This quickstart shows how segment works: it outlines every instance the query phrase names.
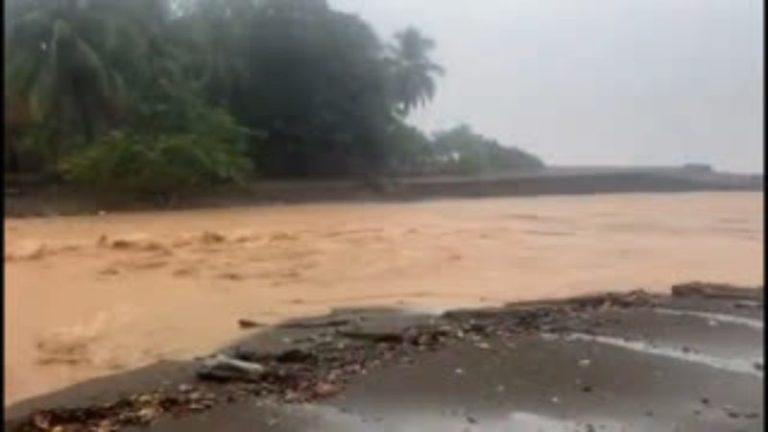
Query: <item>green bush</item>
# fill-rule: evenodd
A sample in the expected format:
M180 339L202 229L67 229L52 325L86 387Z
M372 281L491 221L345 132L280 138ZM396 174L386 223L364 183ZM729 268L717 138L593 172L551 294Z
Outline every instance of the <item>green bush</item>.
M166 196L204 188L220 184L241 182L251 169L250 163L243 153L235 144L211 139L194 134L166 134L158 136L111 134L88 148L78 152L65 159L61 167L63 174L68 178L88 188L103 191L116 191L127 194Z
M226 111L209 107L190 97L179 101L175 106L183 109L169 111L162 114L155 113L134 125L129 133L115 132L102 136L93 143L72 153L64 159L59 168L64 177L94 191L108 193L116 192L131 196L153 196L168 197L182 193L201 190L212 186L242 182L252 169L250 160L245 155L244 140L248 132L239 126ZM175 119L178 127L170 127ZM160 124L164 127L153 127Z

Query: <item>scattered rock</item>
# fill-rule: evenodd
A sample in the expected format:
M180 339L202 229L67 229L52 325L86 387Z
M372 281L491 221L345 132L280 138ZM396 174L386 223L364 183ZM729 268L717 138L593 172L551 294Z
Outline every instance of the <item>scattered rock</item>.
M538 309L503 310L490 313L463 312L455 316L445 316L432 325L415 326L396 331L375 331L346 327L351 320L337 318L291 323L279 326L285 328L331 328L310 338L299 335L285 340L292 348L274 353L242 352L236 349L234 354L214 356L203 360L196 372L200 379L227 383L215 386L218 396L206 393L204 388L211 384L167 386L168 394L158 393L140 395L107 405L62 411L53 416L42 412L27 419L27 430L53 430L57 427L79 425L75 430L110 431L128 425L144 425L165 414L172 415L203 411L220 403L240 401L250 397L274 397L278 400L302 403L339 394L348 378L386 364L395 364L402 360L411 361L416 350L438 348L463 339L480 349L491 349L491 344L484 338L536 332L560 318L595 310L607 303L611 307L629 304L643 304L643 295L635 294L622 300L620 295L601 300L570 303ZM584 393L595 393L595 388L579 380L573 387ZM261 323L247 319L240 319L237 324L243 328L261 327ZM753 418L757 413L740 413L734 410L725 410L730 417ZM578 367L585 368L591 366L591 359L578 359ZM478 420L465 413L467 423L474 424ZM464 368L454 368L454 375L465 375ZM505 391L503 384L491 388L499 392ZM555 404L563 403L557 396L550 401ZM709 399L701 398L702 405L710 405ZM755 368L762 371L762 363L755 363ZM651 417L655 414L649 409L644 415Z
M279 354L274 357L275 361L279 363L313 363L317 361L317 356L312 352L300 349L290 349Z
M717 283L691 282L672 286L671 290L673 297L700 297L711 298L734 299L763 299L763 288L750 288L740 287L728 284Z
M153 407L146 407L139 410L137 414L139 421L146 424L151 422L155 420L159 416L161 412L159 408Z
M727 405L723 407L722 408L723 411L728 417L736 419L741 417L741 415L735 407L730 406Z
M102 421L94 428L94 432L111 432L119 430L118 426L114 424L111 420L107 419Z
M33 416L32 421L33 425L39 429L43 431L50 430L51 426L51 416L47 413L38 413Z
M192 391L193 389L194 391L194 386L193 386L189 384L182 384L178 386L178 391L183 393L187 393Z
M334 319L330 320L306 320L281 324L279 327L283 328L302 329L309 329L331 327L340 327L349 324L351 320L345 319Z
M483 350L490 350L491 348L491 347L488 343L484 342L479 342L475 344L476 347Z
M325 382L320 382L315 385L314 390L314 395L320 398L326 398L334 395L338 393L342 390L341 386L333 383Z
M390 343L394 344L403 343L405 339L401 333L391 332L354 331L340 331L336 333L349 339L362 340L377 343Z
M734 308L743 309L758 309L763 307L762 303L754 301L738 301L733 304Z
M218 381L256 381L266 369L260 364L231 358L221 354L218 354L204 361L202 367L198 370L197 375L200 379Z

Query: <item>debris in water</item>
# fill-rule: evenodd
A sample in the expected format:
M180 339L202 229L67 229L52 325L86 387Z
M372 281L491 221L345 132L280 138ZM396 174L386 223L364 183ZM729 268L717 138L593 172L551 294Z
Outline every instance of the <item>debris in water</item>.
M218 274L220 275L217 276L222 279L232 280L233 281L237 281L245 279L245 278L246 277L241 274L234 272L226 272Z
M251 328L262 327L265 325L263 324L253 320L247 319L239 319L238 322L239 327L244 329Z

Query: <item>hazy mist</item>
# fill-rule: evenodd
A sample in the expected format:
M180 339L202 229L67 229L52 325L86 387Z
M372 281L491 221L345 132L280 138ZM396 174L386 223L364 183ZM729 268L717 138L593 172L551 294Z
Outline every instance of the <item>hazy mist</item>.
M425 109L412 115L412 122L428 131L467 122L480 132L539 155L552 164L668 165L689 162L711 163L720 170L763 172L763 81L763 6L760 0L489 0L472 2L453 0L330 0L333 6L368 19L383 37L407 25L415 25L437 41L436 59L448 70L446 76L440 79L436 99Z

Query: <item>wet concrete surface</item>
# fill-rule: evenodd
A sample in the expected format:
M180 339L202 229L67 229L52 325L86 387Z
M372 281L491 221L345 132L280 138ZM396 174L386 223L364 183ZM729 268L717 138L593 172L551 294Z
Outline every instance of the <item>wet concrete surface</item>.
M409 352L385 367L367 370L351 379L340 394L314 403L288 404L255 398L222 405L204 412L183 418L161 417L147 429L154 432L199 431L511 431L763 431L763 311L761 298L746 306L737 299L665 298L650 307L598 307L546 318L536 331L509 334L470 335L444 347ZM292 323L238 342L223 351L230 353L245 350L280 351L344 332L363 331L367 334L390 334L415 325L439 325L445 318L387 310L341 310L329 317ZM117 388L140 387L142 381L161 379L141 371L133 378L110 379L10 408L11 416L53 404L83 404L87 397L108 398ZM451 319L474 323L490 318L504 326L505 310L481 312L466 311ZM164 381L182 380L190 371L165 365L176 372L164 374Z

